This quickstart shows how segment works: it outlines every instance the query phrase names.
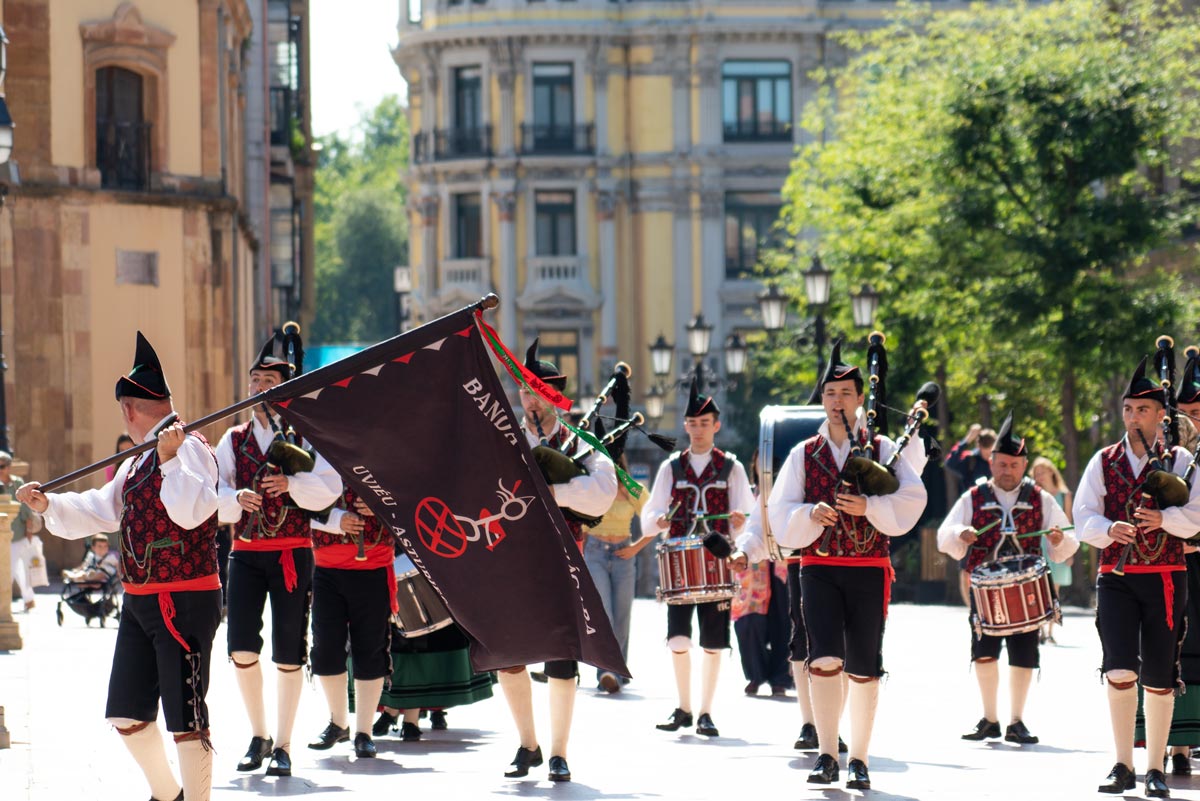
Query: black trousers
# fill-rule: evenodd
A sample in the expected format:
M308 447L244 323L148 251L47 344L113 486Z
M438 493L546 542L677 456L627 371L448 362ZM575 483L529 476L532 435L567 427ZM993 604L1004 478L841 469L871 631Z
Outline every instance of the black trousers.
M730 626L731 618L731 600L694 604L668 605L668 619L667 638L679 636L691 638L693 609L698 620L700 629L699 645L706 650L715 651L731 648Z
M1184 613L1187 601L1187 575L1185 571L1167 573L1127 574L1122 576L1106 573L1101 574L1097 583L1097 610L1096 625L1100 636L1103 654L1101 671L1128 670L1137 673L1143 686L1159 689L1174 688L1179 676L1179 655L1186 628ZM1170 582L1172 599L1171 608L1167 609L1167 591L1164 582Z
M148 721L156 720L161 702L166 729L174 733L200 731L210 727L206 702L213 640L221 619L221 590L172 592L175 615L171 622L191 650L186 651L167 628L157 595L125 595L115 646L106 707L106 717Z
M848 674L865 677L883 676L882 643L884 631L884 592L885 570L881 567L852 567L819 564L804 566L801 575L804 621L808 636L808 661L830 657L841 659Z
M973 592L970 601L970 614L968 619L971 625L971 660L976 661L983 658L999 659L1002 645L1007 648L1008 662L1011 667L1038 669L1040 664L1039 630L1012 635L996 636L985 634L977 638L972 620L977 611Z
M313 557L311 548L291 548L297 576L297 585L289 592L286 588L280 551L232 551L229 560L229 584L227 592L227 636L229 654L238 651L261 653L264 644L261 635L265 603L270 598L272 621L272 659L276 664L301 665L307 663L307 639L313 575Z
M351 655L355 679L370 680L391 675L390 646L390 608L387 569L351 570L317 567L313 579L312 627L313 631L312 673L319 676L338 675L347 671L347 649Z
M807 660L808 652L807 631L804 624L801 579L801 565L797 562L789 562L787 569L787 589L791 627L789 647L791 661L803 662Z

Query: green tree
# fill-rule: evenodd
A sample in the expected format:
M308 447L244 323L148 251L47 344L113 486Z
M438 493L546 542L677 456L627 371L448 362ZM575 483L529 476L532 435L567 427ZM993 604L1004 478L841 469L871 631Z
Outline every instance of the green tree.
M1061 450L1070 480L1078 477L1081 461L1080 432L1103 414L1141 354L1152 351L1156 333L1174 330L1193 300L1182 295L1179 266L1195 266L1194 254L1171 249L1195 217L1198 197L1187 189L1198 174L1186 140L1200 130L1200 92L1195 69L1199 29L1169 2L1064 0L1048 4L977 5L960 12L935 12L928 7L902 6L883 29L844 36L855 57L837 75L819 76L827 87L807 109L804 124L815 138L799 153L784 191L789 234L819 232L821 256L848 289L869 280L884 294L878 318L886 324L897 370L890 379L893 398L907 397L926 376L940 375L955 413L969 420L988 414L991 403L1015 409L1043 452ZM795 293L802 279L793 266L783 280Z
M393 287L393 268L407 260L408 235L405 211L406 189L402 177L410 159L406 111L396 96L387 96L373 109L363 115L354 138L334 134L321 138L322 148L315 178L314 209L317 311L311 333L313 343L374 342L394 335L398 330L396 303Z

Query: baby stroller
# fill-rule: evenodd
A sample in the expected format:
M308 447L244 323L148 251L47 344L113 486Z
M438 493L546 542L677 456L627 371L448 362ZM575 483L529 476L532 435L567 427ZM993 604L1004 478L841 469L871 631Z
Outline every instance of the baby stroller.
M108 618L120 619L119 599L123 589L118 575L113 575L103 582L88 581L78 582L67 580L64 584L56 610L57 623L61 627L64 619L63 604L84 618L89 627L93 618L98 619L100 627L105 627Z

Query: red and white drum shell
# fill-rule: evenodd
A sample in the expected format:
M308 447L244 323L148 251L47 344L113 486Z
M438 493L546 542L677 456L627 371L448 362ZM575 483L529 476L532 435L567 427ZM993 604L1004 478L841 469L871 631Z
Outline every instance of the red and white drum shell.
M705 603L732 599L736 592L736 582L729 568L727 560L716 557L703 544L703 538L696 536L671 538L657 546L660 585L656 593L659 600L671 605Z
M1004 558L982 564L971 572L970 582L975 608L974 623L976 635L1007 636L1038 630L1045 622L1061 619L1060 607L1051 587L1046 561L1040 556L1027 555Z

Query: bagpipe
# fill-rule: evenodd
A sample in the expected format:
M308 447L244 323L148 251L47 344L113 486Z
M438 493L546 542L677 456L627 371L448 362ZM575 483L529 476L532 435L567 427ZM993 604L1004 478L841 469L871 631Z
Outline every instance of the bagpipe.
M864 406L864 424L857 438L844 409L839 411L843 425L851 443L851 451L838 477L839 485L847 489L857 488L865 496L883 496L895 493L900 486L896 465L902 453L929 415L928 407L936 403L941 394L937 383L927 382L918 390L915 402L908 413L886 406L886 380L888 365L885 345L886 337L881 331L874 331L868 338L867 364L868 370L867 397ZM904 414L906 422L904 431L897 440L895 449L886 462L882 464L871 456L871 445L878 434L887 435L887 414L889 410ZM834 527L828 526L816 549L818 556L828 556Z

